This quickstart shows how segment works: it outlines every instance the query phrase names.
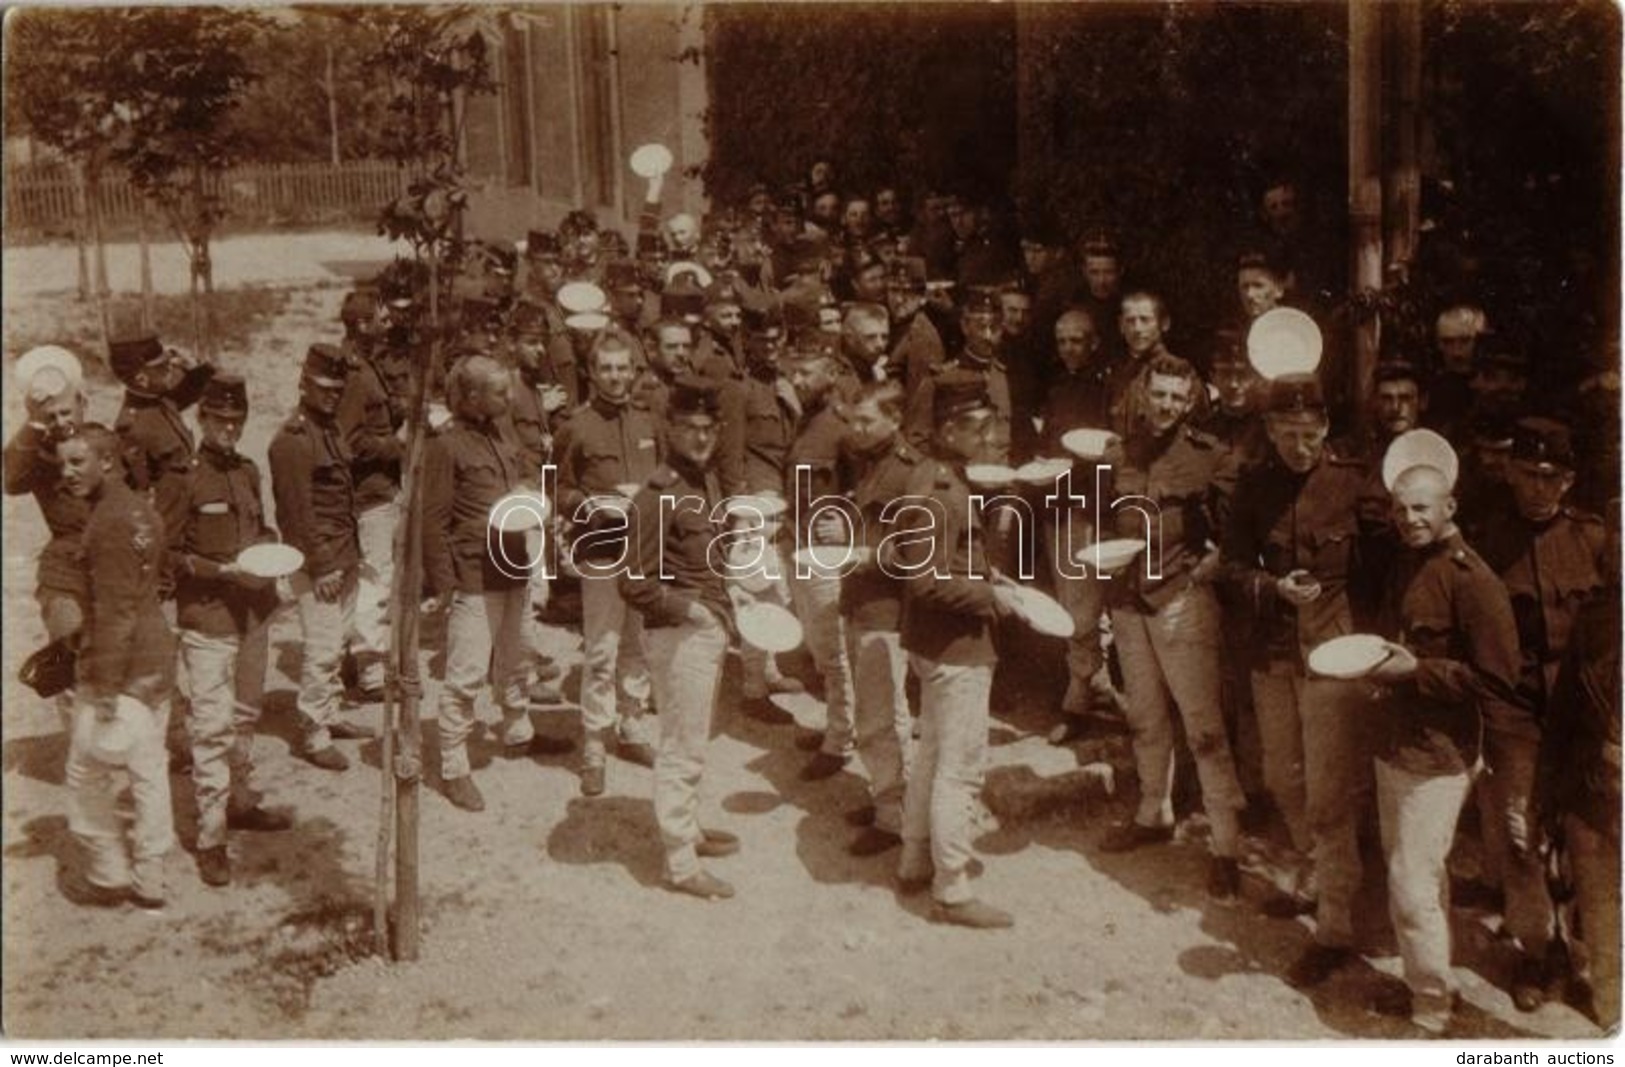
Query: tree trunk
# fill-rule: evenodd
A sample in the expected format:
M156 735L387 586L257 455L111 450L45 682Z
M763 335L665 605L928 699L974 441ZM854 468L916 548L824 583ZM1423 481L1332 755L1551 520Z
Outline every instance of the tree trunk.
M110 345L113 332L111 318L105 244L102 225L100 198L100 167L92 164L87 170L87 202L94 245L95 288L98 311L104 347Z
M139 213L139 261L141 305L141 324L144 331L153 331L156 325L153 303L153 284L151 264L150 233L150 203L143 197Z
M325 86L330 134L330 157L332 165L336 167L340 165L341 157L337 95L334 67L334 51L332 42L329 38L325 43Z
M1380 290L1383 282L1382 85L1382 11L1378 5L1356 3L1349 6L1348 146L1351 277L1352 291L1362 294ZM1352 379L1345 384L1353 397L1363 397L1369 394L1380 344L1380 319L1373 314L1352 324L1354 335ZM1357 405L1363 427L1366 405Z
M78 301L82 303L89 302L91 298L91 284L88 247L89 233L88 213L86 204L84 168L80 165L73 167L74 193L74 236L76 248Z

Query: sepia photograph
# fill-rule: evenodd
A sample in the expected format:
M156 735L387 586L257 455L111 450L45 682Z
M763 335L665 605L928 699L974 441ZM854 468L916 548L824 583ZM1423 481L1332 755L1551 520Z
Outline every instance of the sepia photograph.
M584 2L10 5L4 16L3 416L4 568L0 663L0 1030L15 1043L1091 1043L1514 1043L1525 1052L1617 1039L1621 1014L1621 7L1610 0Z

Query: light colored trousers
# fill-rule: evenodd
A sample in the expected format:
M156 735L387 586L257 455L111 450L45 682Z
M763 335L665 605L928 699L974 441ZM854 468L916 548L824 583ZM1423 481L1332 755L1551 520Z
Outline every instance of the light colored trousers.
M700 790L728 637L720 621L714 618L702 625L688 620L679 625L646 628L642 634L658 713L659 731L654 768L653 804L665 857L665 873L669 880L681 883L701 871L696 849L702 835L698 814Z
M1600 833L1577 816L1569 815L1564 818L1565 845L1575 885L1581 926L1598 1019L1606 1031L1619 1026L1621 1002L1621 900L1620 885L1621 853L1619 840Z
M534 737L534 728L529 718L526 688L529 672L524 636L529 599L529 587L523 584L500 590L477 593L454 592L447 617L445 677L437 712L442 780L464 777L471 773L466 744L476 724L476 701L489 680L503 717L499 740L505 745L524 745Z
M1262 742L1264 781L1282 814L1297 850L1311 859L1318 888L1316 939L1322 945L1344 948L1353 946L1352 906L1362 878L1358 839L1359 814L1372 793L1368 701L1359 683L1307 677L1292 663L1272 663L1267 671L1252 672L1253 702Z
M1229 749L1220 702L1220 611L1211 587L1196 584L1184 590L1151 615L1120 609L1112 611L1113 631L1124 676L1127 712L1141 794L1135 822L1145 826L1169 826L1173 823L1172 792L1175 753L1171 703L1178 706L1197 769L1205 810L1212 829L1214 855L1236 857L1239 838L1238 813L1244 802Z
M358 590L355 610L353 651L357 662L360 688L367 690L380 689L385 685L385 663L389 650L390 634L389 611L394 568L394 550L393 537L399 510L397 503L393 501L362 510L357 516L359 545L361 560L358 570Z
M803 626L805 644L824 682L826 713L826 727L821 749L824 753L844 757L853 751L855 740L853 717L853 685L844 632L846 623L839 611L840 582L838 578L817 577L806 579L791 577L791 589L796 614Z
M261 709L268 657L269 622L265 620L244 635L211 636L185 629L180 632L182 657L191 683L191 700L186 723L192 754L192 774L198 811L197 847L201 850L226 845L228 811L245 811L258 802L252 786L252 744Z
M899 631L862 629L846 621L847 650L854 681L854 717L856 749L868 776L870 793L876 810L875 827L900 835L907 759L905 754L913 731L905 688L907 663Z
M584 645L580 701L583 725L589 739L601 738L619 723L628 740L643 741L636 722L647 712L652 687L642 645L642 616L627 607L617 588L617 578L581 576ZM602 763L603 747L590 744L584 749L588 761Z
M90 754L88 742L96 716L95 704L83 700L75 706L66 772L68 822L86 857L88 882L100 888L119 889L128 886L144 896L159 899L165 898L164 858L174 842L166 741L168 699L138 709L132 746L123 768L106 765ZM118 802L121 780L127 775L133 803L133 816L120 811Z
M1540 741L1486 728L1484 735L1484 758L1487 772L1477 782L1484 851L1492 857L1489 866L1498 873L1505 893L1505 923L1507 931L1520 942L1527 953L1538 956L1544 953L1555 931L1555 911L1549 892L1542 853L1543 837L1534 799Z
M1100 629L1100 620L1104 606L1105 584L1090 569L1085 577L1077 577L1077 565L1071 565L1068 573L1062 573L1057 557L1066 547L1063 527L1052 526L1047 529L1051 541L1046 555L1054 581L1056 599L1066 609L1074 624L1074 635L1067 640L1066 660L1069 677L1067 692L1063 699L1063 707L1072 707L1081 702L1087 708L1091 692L1091 680L1104 663ZM1077 539L1080 543L1086 539L1081 534Z
M354 632L358 589L357 570L346 571L339 597L329 604L317 599L311 577L302 571L294 573L291 580L301 625L303 650L297 706L304 734L302 745L309 752L331 746L330 726L338 718L343 692L341 670L346 639Z
M899 863L899 878L915 881L931 873L933 898L945 904L959 904L971 899L968 867L972 858L976 805L984 780L989 728L989 700L993 677L993 665L958 665L937 663L913 654L910 661L921 682L920 736L906 787L903 816L903 848Z
M1387 864L1390 914L1403 963L1404 979L1412 993L1413 1014L1447 1015L1456 983L1451 971L1451 937L1449 923L1449 882L1445 863L1472 779L1468 774L1417 776L1378 758L1375 762L1375 778L1382 842Z

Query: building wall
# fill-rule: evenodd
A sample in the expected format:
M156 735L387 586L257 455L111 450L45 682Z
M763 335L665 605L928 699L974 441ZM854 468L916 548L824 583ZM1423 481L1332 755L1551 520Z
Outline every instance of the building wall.
M534 226L552 226L571 208L591 209L602 225L620 227L630 239L645 192L645 183L630 171L628 159L635 147L651 141L667 145L675 155L673 173L666 181L663 211L704 211L704 195L697 176L706 154L702 7L697 4L624 5L555 3L528 5L511 13L502 42L496 42L498 93L470 101L464 149L473 184L468 224L474 237L512 241Z

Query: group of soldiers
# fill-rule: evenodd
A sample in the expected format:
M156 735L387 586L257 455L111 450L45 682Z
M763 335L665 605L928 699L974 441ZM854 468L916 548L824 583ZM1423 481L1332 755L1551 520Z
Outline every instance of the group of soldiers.
M179 641L202 880L229 883L228 832L290 828L253 790L250 750L265 682L268 620L291 599L303 634L296 752L317 769L345 771L341 742L371 732L346 716L384 699L401 490L421 393L430 413L422 472L422 612L445 612L445 670L437 710L440 793L461 810L484 808L467 753L488 691L496 743L512 753L572 751L571 740L536 732L530 707L557 700L558 667L541 651L539 613L568 585L580 589L580 792L604 794L613 756L650 767L668 888L712 900L734 891L701 862L740 851L737 836L701 824L699 798L724 661L738 650L743 714L788 725L773 696L812 687L826 709L800 777L827 780L859 758L872 803L851 814L854 856L895 854L899 890L931 893L935 920L978 928L1011 926L1011 914L975 897L969 878L996 674L1065 656L1052 742L1067 744L1103 718L1128 730L1139 787L1135 814L1099 839L1104 853L1155 847L1174 838L1176 780L1192 771L1212 841L1207 891L1218 902L1240 900L1243 831L1274 828L1295 857L1292 883L1266 895L1269 915L1314 918L1314 938L1286 979L1309 988L1358 958L1355 907L1366 831L1379 835L1406 987L1397 1009L1437 1033L1453 1011L1447 860L1468 795L1477 795L1484 871L1521 955L1511 994L1526 1011L1584 971L1598 1021L1612 1027L1619 1011L1619 621L1616 429L1595 424L1619 383L1574 354L1517 350L1490 328L1494 311L1463 301L1439 308L1434 349L1386 355L1361 396L1334 341L1321 365L1275 374L1246 349L1250 324L1294 302L1310 269L1279 188L1266 195L1263 229L1235 261L1235 323L1207 339L1172 332L1175 295L1129 284L1122 247L1103 231L1070 243L1041 219L1007 243L976 200L932 195L912 222L896 189L842 196L827 164L784 196L753 188L745 205L710 219L661 215L656 182L632 246L582 211L513 245L468 243L434 294L426 273L399 263L344 299L341 338L308 349L298 400L267 451L275 525L264 509L260 465L237 450L249 408L245 382L142 337L115 341L108 359L126 395L112 430L86 422L83 385L70 361L37 359L25 388L29 421L5 447L6 492L34 494L52 535L39 560L38 600L50 639L79 637L78 689L58 700L70 735L69 814L98 900L163 906L162 860L171 843L165 739ZM814 672L798 679L741 620L763 603L794 613ZM1308 667L1318 645L1357 632L1381 638L1383 658L1359 678L1328 677ZM136 819L122 824L97 733L131 712L142 722L125 757ZM1046 588L1074 623L1066 642L1033 642L1005 587ZM279 540L303 556L292 575L265 578L236 562L247 547ZM1091 542L1145 540L1142 557L1115 571L1081 565ZM541 525L495 521L504 500L544 488ZM833 573L791 557L827 545L852 562ZM1554 904L1548 874L1555 851L1575 899ZM1454 448L1399 448L1428 426ZM1095 452L1070 444L1075 430L1101 430ZM195 405L200 440L180 414Z

